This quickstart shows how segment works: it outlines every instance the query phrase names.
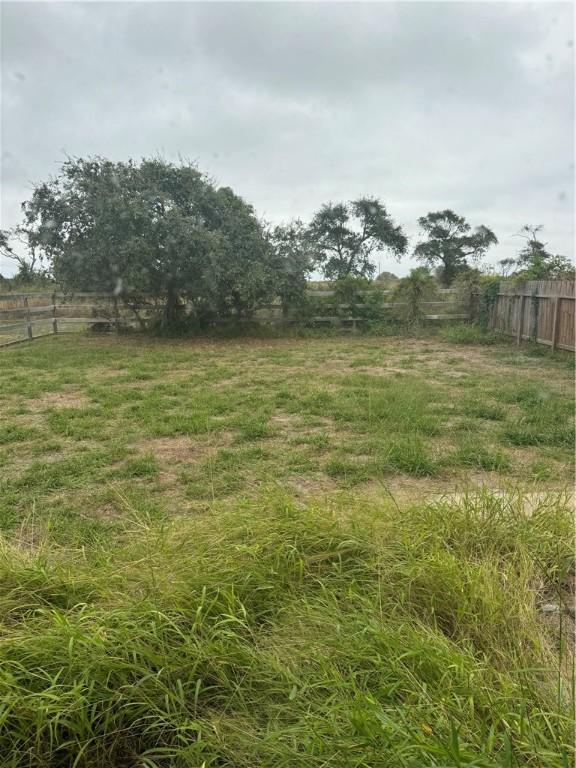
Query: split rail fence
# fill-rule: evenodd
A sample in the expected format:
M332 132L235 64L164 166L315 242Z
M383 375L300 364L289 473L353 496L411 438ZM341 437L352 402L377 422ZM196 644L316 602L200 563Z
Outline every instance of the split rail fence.
M519 345L524 339L555 348L575 351L575 282L567 280L555 280L553 281L531 281L523 283L501 282L498 294L490 313L489 323L491 328L516 338Z
M151 299L139 303L123 301L111 294L93 293L63 294L59 293L0 294L0 347L55 334L84 330L99 332L118 330L123 327L134 327L145 328L150 319L162 309L162 303ZM310 289L309 296L320 300L317 309L322 308L324 312L305 317L295 312L284 314L279 304L269 304L256 311L254 319L261 324L278 325L295 325L305 323L309 325L334 327L344 331L355 332L366 320L361 315L361 303L354 304L334 303L335 291L324 289ZM455 289L438 290L437 300L422 302L421 307L426 320L465 320L470 318L468 306ZM382 291L384 298L383 308L392 312L402 311L403 303L390 300L392 291Z
M128 327L145 328L149 320L162 309L162 303L151 299L140 303L126 302L111 294L95 293L66 294L54 292L50 293L14 293L0 294L0 347L57 334L81 331L106 332ZM337 327L341 330L354 332L365 320L357 310L361 305L334 303L335 291L314 289L309 291L310 296L320 300L320 305L325 304L325 311L309 317L303 317L294 312L284 315L279 304L266 305L257 312L254 319L262 324L281 325L291 325L305 323L315 326ZM468 308L456 291L449 289L438 292L438 300L423 302L421 306L427 320L469 320ZM402 302L389 301L392 291L383 291L385 308L393 312L402 309Z
M112 330L118 326L121 318L116 297L107 294L83 293L68 295L57 293L10 293L0 295L0 346L6 346L51 335L89 329L96 330Z

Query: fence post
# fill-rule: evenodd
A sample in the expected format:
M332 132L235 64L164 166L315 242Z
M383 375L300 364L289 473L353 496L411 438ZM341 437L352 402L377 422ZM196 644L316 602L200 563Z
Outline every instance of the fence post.
M522 338L523 333L524 309L525 296L521 294L520 300L519 312L517 334L517 345L520 345Z
M113 298L114 312L116 331L117 335L119 332L119 315L118 300L116 295L114 295Z
M52 318L53 333L56 334L58 333L57 315L56 298L56 293L52 293L53 313L53 320Z
M540 311L540 299L538 293L538 287L533 287L530 302L530 313L529 317L530 321L529 326L529 339L536 343L538 339L539 309Z
M26 314L27 330L28 337L31 341L33 338L33 332L31 320L31 315L27 296L25 296L23 300L24 302L24 306L26 310Z
M552 332L552 341L551 348L552 352L555 351L558 339L560 324L560 317L559 306L562 299L556 296L554 303L553 325Z

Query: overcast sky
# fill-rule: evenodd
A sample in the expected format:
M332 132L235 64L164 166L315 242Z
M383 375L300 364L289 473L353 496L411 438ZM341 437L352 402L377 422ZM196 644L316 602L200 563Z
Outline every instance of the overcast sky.
M192 159L220 183L234 187L269 222L308 217L324 202L345 200L366 194L378 196L410 236L412 247L417 241L417 217L449 206L475 224L490 226L501 240L488 261L513 255L521 242L511 236L525 223L544 224L550 249L573 257L574 214L574 86L573 7L571 3L246 3L148 3L4 2L2 6L2 227L14 226L32 185L55 173L65 155L100 154L117 160L154 154ZM381 268L405 274L415 262L381 258ZM0 262L0 272L9 273L9 265Z

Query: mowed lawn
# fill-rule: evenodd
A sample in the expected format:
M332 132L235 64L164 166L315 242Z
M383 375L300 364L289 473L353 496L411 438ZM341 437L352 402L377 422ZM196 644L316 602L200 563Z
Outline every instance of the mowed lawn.
M490 346L459 345L432 336L419 339L365 337L215 341L78 336L48 339L0 351L0 752L3 766L291 767L554 766L573 766L570 631L574 568L571 490L573 467L573 369L567 356L496 343Z
M303 340L197 342L149 342L131 339L66 337L2 351L0 381L0 465L3 481L0 521L5 530L29 517L33 505L36 522L52 516L89 519L97 526L121 515L126 503L145 506L153 516L204 509L214 501L255 495L263 484L277 484L299 497L351 488L420 500L458 487L522 488L533 492L572 484L573 437L573 376L569 361L528 356L513 346L467 347L429 340L347 338Z

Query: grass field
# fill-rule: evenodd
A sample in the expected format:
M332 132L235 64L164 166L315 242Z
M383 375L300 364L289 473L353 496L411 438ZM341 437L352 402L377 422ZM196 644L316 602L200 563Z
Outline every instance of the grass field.
M538 354L495 341L489 346L461 344L467 333L447 332L444 338L346 338L213 341L147 341L137 338L52 338L0 351L0 518L1 531L0 764L8 766L343 766L347 768L439 766L572 766L571 616L560 610L543 617L540 605L570 603L574 567L571 492L573 465L573 368L565 355Z

